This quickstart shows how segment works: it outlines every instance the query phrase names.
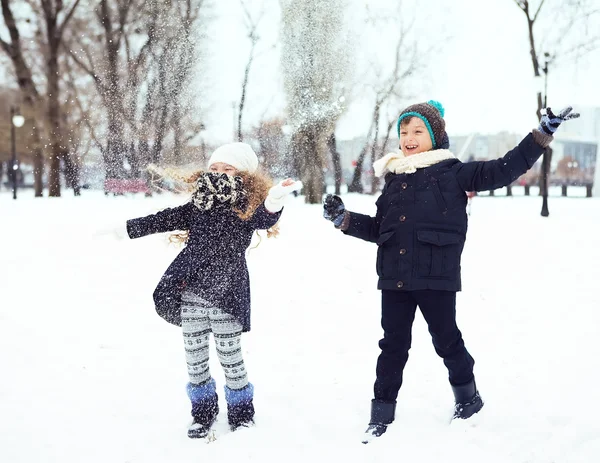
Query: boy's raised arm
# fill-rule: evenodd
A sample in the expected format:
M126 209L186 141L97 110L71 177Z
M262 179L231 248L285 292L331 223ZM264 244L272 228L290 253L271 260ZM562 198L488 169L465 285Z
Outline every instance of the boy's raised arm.
M554 115L551 109L547 108L547 113L542 116L539 127L526 136L516 147L508 152L504 157L490 161L480 161L464 163L458 163L455 168L455 174L459 184L464 191L483 191L496 189L509 185L531 168L543 153L545 149L552 141L554 133L561 123L567 120L579 117L578 113L571 113L573 107L567 107L560 112L558 116Z
M500 188L510 184L530 169L544 152L546 146L552 141L552 137L534 130L528 135L513 149L508 152L504 157L489 161L477 161L457 164L455 171L456 177L463 191L485 191Z

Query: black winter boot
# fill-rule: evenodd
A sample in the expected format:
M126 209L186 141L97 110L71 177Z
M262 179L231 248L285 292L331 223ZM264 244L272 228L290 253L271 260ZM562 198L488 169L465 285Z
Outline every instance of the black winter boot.
M231 430L234 431L240 427L248 427L254 425L254 416L255 412L253 402L249 401L250 402L239 403L241 404L232 405L228 404L228 420Z
M214 396L201 402L193 404L192 409L193 422L188 429L188 437L193 438L205 438L211 427L215 421L219 412L218 397L216 394Z
M395 415L396 402L390 403L373 399L371 403L371 417L369 425L365 432L365 436L362 442L366 444L370 442L373 438L380 437L387 429L387 425L391 424L394 421Z
M253 404L253 396L254 388L252 384L248 382L248 385L242 389L236 390L231 389L225 385L225 391L228 413L228 420L231 430L234 431L240 427L249 427L253 425L255 412Z
M453 419L467 419L481 410L484 404L475 385L475 381L474 380L466 384L458 386L451 386L455 397L455 405Z
M199 385L188 383L187 390L192 406L191 412L193 420L188 429L188 437L193 438L201 438L206 437L211 427L215 421L219 412L218 397L216 393L214 380L211 380L204 385Z

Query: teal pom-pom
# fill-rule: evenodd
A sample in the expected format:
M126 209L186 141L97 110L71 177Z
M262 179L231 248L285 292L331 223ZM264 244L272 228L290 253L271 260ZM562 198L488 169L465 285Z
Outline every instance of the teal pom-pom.
M443 118L445 114L445 110L443 106L440 102L433 100L429 100L427 103L432 106L433 106L439 111L442 118Z

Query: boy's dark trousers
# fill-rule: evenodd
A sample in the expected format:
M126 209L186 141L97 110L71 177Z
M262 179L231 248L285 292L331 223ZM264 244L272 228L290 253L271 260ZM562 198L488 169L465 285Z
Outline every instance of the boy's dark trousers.
M411 346L411 331L417 305L418 305L427 323L436 352L443 360L449 372L449 381L453 387L468 383L474 379L473 372L474 360L465 348L461 333L456 324L456 292L431 290L407 291L382 290L382 325L385 337L378 342L382 352L378 358L376 372L377 376L374 387L375 402L395 402L402 383L403 371L408 359L408 352Z

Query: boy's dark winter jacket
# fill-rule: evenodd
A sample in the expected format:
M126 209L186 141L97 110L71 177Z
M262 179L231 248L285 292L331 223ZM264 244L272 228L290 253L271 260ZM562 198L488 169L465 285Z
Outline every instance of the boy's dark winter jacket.
M181 293L186 289L195 292L212 304L231 314L241 322L244 331L250 331L250 287L245 252L249 245L254 231L258 229L269 229L280 219L281 212L273 214L268 212L263 205L259 206L251 218L245 221L239 218L229 205L217 206L208 210L200 210L192 201L183 206L167 209L152 215L127 221L127 230L130 238L137 238L151 234L178 230L189 231L189 238L187 244L164 273L153 295L157 313L171 324L181 326Z
M378 289L408 291L429 289L436 290L459 291L461 287L460 261L467 231L466 192L491 190L508 185L530 169L545 149L529 133L521 143L502 158L496 160L464 163L456 159L445 160L410 174L388 174L385 178L385 186L376 203L377 213L375 218L365 215L351 212L348 227L343 233L377 243L378 249L376 266L379 278Z

